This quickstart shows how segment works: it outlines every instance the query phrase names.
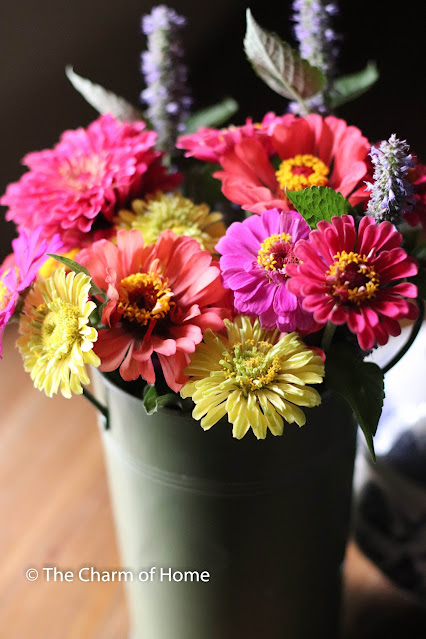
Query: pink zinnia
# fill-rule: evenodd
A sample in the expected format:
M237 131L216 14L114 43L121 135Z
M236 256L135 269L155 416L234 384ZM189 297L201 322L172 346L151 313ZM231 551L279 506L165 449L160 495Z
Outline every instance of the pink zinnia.
M43 228L39 227L29 236L21 229L20 236L12 241L13 252L0 267L0 358L2 353L2 340L5 327L15 312L21 293L31 285L35 279L38 271L47 258L46 253L58 253L62 248L62 242L57 235L49 242L41 238Z
M160 165L162 154L153 150L157 133L145 130L144 122L122 123L110 115L102 115L86 129L81 128L64 132L59 142L52 150L30 153L22 161L30 170L17 182L9 185L0 203L10 208L6 217L31 232L41 224L47 237L59 232L69 247L78 246L88 239L87 235L95 223L98 229L111 225L116 211L131 199L159 189L174 188L181 179L176 175L166 175L166 169Z
M224 285L234 291L234 306L238 312L259 317L262 328L269 329L277 328L283 332L291 332L295 330L306 331L312 328L313 322L312 314L302 308L301 299L287 289L287 265L298 261L293 250L297 240L309 238L310 227L298 212L280 212L276 209L266 210L261 216L252 216L241 223L235 222L229 227L225 236L219 240L216 249L221 254L220 263L223 276Z
M310 232L309 242L303 239L295 246L295 252L301 263L288 266L289 279L288 287L294 294L304 297L303 307L312 313L317 323L324 324L328 321L337 325L347 324L350 330L357 335L359 344L363 350L369 350L376 344L385 345L389 337L399 335L401 330L398 320L405 318L414 319L418 312L417 306L405 299L417 297L417 288L414 284L400 281L417 273L417 263L400 247L402 237L389 222L385 221L377 225L372 217L363 217L357 230L352 216L344 215L340 217L333 217L331 222L319 221L317 230Z
M109 300L104 310L102 320L108 328L100 331L94 350L101 359L100 371L112 371L118 369L123 379L127 381L135 380L140 376L150 384L155 382L155 372L152 358L154 354L158 357L166 382L171 389L178 392L187 379L183 373L190 360L189 355L202 340L203 332L208 328L215 332L224 328L223 319L229 317L231 306L228 295L221 283L219 264L213 261L210 252L201 249L198 241L186 236L176 237L171 230L160 233L157 243L145 246L140 231L134 230L129 232L122 230L117 233L117 245L107 240L100 240L81 252L76 259L87 268L96 284L107 292Z
M328 186L339 192L354 205L367 200L369 196L364 183L370 163L368 156L371 145L356 127L347 125L345 121L332 116L324 118L313 113L305 118L293 117L274 126L269 136L263 137L251 137L243 139L219 159L224 170L214 174L222 181L222 191L229 200L238 204L244 209L259 213L268 208L278 208L286 210L292 206L285 194L285 190L299 190L313 186Z
M287 114L283 116L277 116L271 112L266 114L261 123L253 123L251 119L247 119L245 124L241 126L229 126L228 128L218 129L203 127L193 134L183 135L178 138L177 147L186 150L185 157L194 157L201 160L213 163L220 163L222 156L232 150L236 144L246 138L261 138L267 145L271 134L276 125L283 122L289 122L295 119L295 115Z

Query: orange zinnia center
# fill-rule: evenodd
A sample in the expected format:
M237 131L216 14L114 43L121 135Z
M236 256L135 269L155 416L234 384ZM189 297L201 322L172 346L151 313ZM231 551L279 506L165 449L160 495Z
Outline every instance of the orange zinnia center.
M173 294L171 290L167 285L167 280L163 280L160 276L154 273L138 273L129 276L121 280L119 290L119 301L117 306L117 310L124 318L133 323L143 326L147 325L150 320L158 320L164 318L174 304L171 300Z

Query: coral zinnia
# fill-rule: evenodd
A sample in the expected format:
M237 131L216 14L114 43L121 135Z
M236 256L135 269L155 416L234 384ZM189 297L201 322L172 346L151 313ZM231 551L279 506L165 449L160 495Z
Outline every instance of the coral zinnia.
M10 208L6 218L31 231L40 224L44 227L46 236L58 232L70 248L81 245L96 221L98 228L111 223L119 208L126 204L128 200L158 189L167 189L176 186L180 176L165 174L165 170L160 164L161 153L153 151L157 133L145 130L145 123L121 123L109 115L103 115L85 129L64 132L59 142L53 149L28 154L23 161L30 170L16 183L10 184L0 202Z
M321 404L321 398L318 392L305 384L321 383L324 375L324 366L321 357L306 346L294 332L280 337L278 330L272 331L262 330L258 319L252 320L244 316L238 316L233 323L225 319L227 337L215 335L210 331L206 331L203 344L198 345L186 372L191 378L181 391L182 397L191 397L196 405L193 412L193 418L200 419L203 429L209 429L226 414L233 425L233 435L240 440L251 427L257 438L264 439L269 428L274 435L283 434L283 420L301 426L307 421L300 406L312 407Z
M322 325L328 321L336 325L347 324L350 330L356 334L361 348L365 350L371 349L376 344L385 345L390 335L399 335L401 330L398 320L405 318L415 319L418 311L416 305L404 299L417 297L417 287L412 283L394 282L417 274L417 264L400 246L402 237L388 221L378 224L370 217L363 217L357 230L352 216L345 215L341 217L333 217L331 222L319 221L317 230L311 232L309 242L301 240L294 249L301 263L289 265L287 271L290 276L287 286L293 293L304 297L303 307L314 314L315 320Z
M82 385L91 382L86 370L87 364L97 367L101 362L93 351L93 345L97 338L97 331L89 325L89 317L97 305L88 299L91 286L91 278L82 273L77 275L73 272L67 274L62 266L48 279L39 278L27 296L20 322L20 330L21 336L18 340L18 345L24 360L25 371L29 372L36 388L43 390L50 397L60 389L63 396L69 399L73 393L79 394L83 392Z
M99 339L95 349L102 362L100 371L112 371L118 368L123 379L129 381L141 377L151 384L155 382L155 373L152 358L153 352L157 355L167 384L173 391L179 391L186 378L183 372L195 347L202 339L203 332L208 328L219 330L223 328L223 318L229 317L231 308L227 293L221 283L219 264L213 261L208 251L203 251L196 240L186 236L176 237L172 231L166 231L159 235L157 243L146 246L140 232L134 229L130 231L119 230L116 245L107 240L101 240L81 252L76 259L88 268L95 283L102 289L107 290L109 300L103 312L102 322L109 328L99 331Z
M220 262L224 285L234 291L234 306L238 312L259 317L262 328L272 329L276 327L283 332L298 330L306 331L312 327L313 321L312 313L308 312L302 308L301 299L289 291L286 286L287 277L286 270L287 264L298 261L293 251L294 245L299 239L308 239L310 227L298 212L280 212L276 209L266 210L261 216L252 216L241 223L235 222L228 229L225 236L217 243L217 250L222 255Z
M13 316L20 297L33 282L38 271L47 258L46 253L59 251L62 246L62 242L58 236L54 236L49 242L41 238L42 228L38 227L30 236L21 230L18 238L12 241L13 253L8 257L0 268L0 358L2 353L2 342L5 326Z
M220 162L224 170L214 174L222 181L222 191L229 200L241 205L243 209L259 213L268 208L288 209L292 207L285 195L285 190L299 190L312 186L328 186L339 192L354 205L369 198L363 182L368 170L368 155L370 144L357 127L347 125L345 121L332 116L324 118L314 113L304 118L294 118L276 125L267 140L257 137L243 139L221 157ZM271 146L279 165L276 170L274 157L270 157L269 148Z
M222 214L218 212L211 212L206 204L198 205L177 193L169 195L159 192L154 195L147 196L145 200L134 200L131 205L131 211L121 210L116 221L118 227L127 229L136 228L141 232L147 244L155 242L159 234L165 230L170 229L177 235L186 235L195 238L202 248L213 254L216 241L225 234L225 227L222 218Z

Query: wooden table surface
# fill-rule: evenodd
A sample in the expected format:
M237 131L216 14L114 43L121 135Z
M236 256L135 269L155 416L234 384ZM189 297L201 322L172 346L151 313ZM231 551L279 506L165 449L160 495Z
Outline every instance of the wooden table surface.
M15 327L8 327L5 334L3 358L0 362L0 639L126 639L128 626L123 584L118 582L47 581L44 575L34 582L26 580L26 571L32 567L42 572L44 567L54 566L77 573L83 566L94 566L99 570L111 570L120 566L115 539L100 439L97 431L95 410L83 397L75 397L70 401L58 396L50 400L33 388L29 375L24 372L18 351L13 347L16 336ZM344 639L394 639L424 639L426 635L426 615L389 583L351 542L348 549L345 571Z

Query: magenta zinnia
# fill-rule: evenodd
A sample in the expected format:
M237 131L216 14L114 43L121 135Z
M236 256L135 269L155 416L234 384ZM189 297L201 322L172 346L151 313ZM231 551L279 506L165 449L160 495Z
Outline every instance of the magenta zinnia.
M157 133L145 130L144 122L131 123L121 123L110 115L102 115L86 129L69 130L63 133L59 142L53 149L30 153L22 161L30 170L16 183L10 184L0 202L10 208L6 217L31 232L39 225L43 225L45 236L51 236L58 231L69 249L88 242L87 234L92 230L108 227L112 223L114 216L129 200L159 189L166 190L176 185L179 178L175 175L168 176L160 163L162 154L153 150Z
M62 243L58 235L49 242L41 238L42 228L38 227L30 236L21 230L19 237L12 241L13 252L0 267L0 358L2 351L2 342L5 326L13 316L21 295L34 281L38 271L47 258L46 253L55 253L61 250Z
M328 321L336 325L347 324L350 330L357 335L359 344L363 350L371 349L375 344L386 345L390 335L399 335L401 330L398 320L405 318L414 319L418 311L417 306L405 298L416 298L418 289L414 284L400 281L417 273L417 263L400 247L402 237L388 221L378 224L370 217L362 218L357 232L353 217L345 215L341 217L333 217L331 222L322 221L318 223L318 229L310 233L309 241L301 240L294 249L300 263L288 266L290 277L288 287L294 294L304 297L303 307L312 313L317 323L324 324Z
M308 239L310 227L298 212L280 212L276 209L266 210L261 216L252 216L241 223L235 222L229 227L225 236L219 240L216 248L221 255L220 263L223 276L224 285L234 291L234 306L238 312L259 317L262 328L273 330L277 327L281 332L291 332L295 330L307 331L312 327L313 319L312 314L301 307L301 299L287 289L286 282L288 278L286 271L288 263L299 262L294 253L294 245L299 239Z

